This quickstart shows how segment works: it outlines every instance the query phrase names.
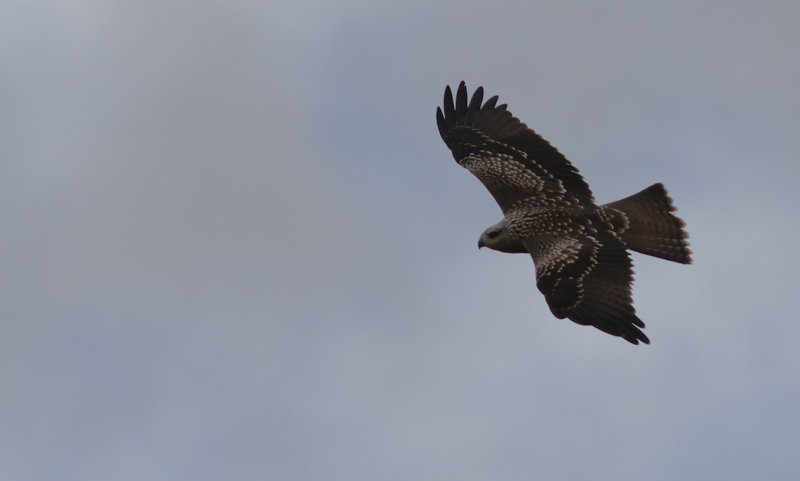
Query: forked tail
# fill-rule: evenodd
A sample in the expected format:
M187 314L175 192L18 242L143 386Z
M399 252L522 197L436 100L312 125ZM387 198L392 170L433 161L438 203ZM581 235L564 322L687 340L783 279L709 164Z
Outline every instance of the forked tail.
M685 223L672 213L676 210L662 183L657 183L631 196L602 206L608 215L617 233L628 248L638 252L672 261L687 264L691 263L691 254L687 240L688 235L684 229Z

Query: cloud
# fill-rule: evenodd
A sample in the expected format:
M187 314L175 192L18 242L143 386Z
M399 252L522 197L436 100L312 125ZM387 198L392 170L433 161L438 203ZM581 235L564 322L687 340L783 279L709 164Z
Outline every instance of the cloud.
M649 479L750 477L768 467L772 478L788 477L797 467L785 446L795 446L790 419L798 390L785 380L796 378L791 290L795 283L793 180L797 172L791 131L798 114L790 8L779 5L651 5L544 2L524 6L440 3L353 3L96 3L20 5L0 35L7 105L0 121L0 216L3 226L0 362L8 424L0 435L0 454L8 479L45 478L74 479L166 478L309 479L574 478L596 473ZM535 287L530 258L475 251L476 236L502 214L481 185L451 160L435 129L434 112L446 82L483 86L572 159L601 200L612 200L663 180L688 224L697 263L687 268L636 255L635 301L654 345L638 350L602 333L553 318Z

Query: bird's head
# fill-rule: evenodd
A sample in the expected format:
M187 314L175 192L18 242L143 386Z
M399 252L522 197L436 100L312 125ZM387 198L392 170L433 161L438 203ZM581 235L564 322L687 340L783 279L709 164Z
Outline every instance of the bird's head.
M508 222L505 218L504 220L490 227L483 232L480 237L478 243L479 248L485 247L502 252L513 253L526 253L528 252L520 239L512 234L508 228Z

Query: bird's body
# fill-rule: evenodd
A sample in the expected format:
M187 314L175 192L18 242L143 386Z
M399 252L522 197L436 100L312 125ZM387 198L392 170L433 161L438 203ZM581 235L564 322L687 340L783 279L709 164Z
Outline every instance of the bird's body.
M472 172L487 188L501 207L504 219L481 234L479 244L502 252L531 254L536 268L537 287L544 295L554 315L559 318L568 318L579 324L590 325L635 344L650 341L642 331L644 323L636 316L631 297L633 274L628 248L647 254L682 263L691 263L683 222L671 213L675 210L662 184L656 184L625 199L599 206L595 202L589 187L571 163L545 140L509 113L504 105L496 106L496 96L483 103L483 89L479 86L468 103L466 88L462 81L454 101L450 87L445 89L444 110L437 108L437 123L442 137L458 163Z

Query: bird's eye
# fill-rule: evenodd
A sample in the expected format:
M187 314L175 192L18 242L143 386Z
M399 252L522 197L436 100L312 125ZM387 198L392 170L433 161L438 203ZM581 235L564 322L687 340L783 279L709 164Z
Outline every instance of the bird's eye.
M491 239L497 238L498 234L499 236L499 231L492 231L488 233L488 237Z

